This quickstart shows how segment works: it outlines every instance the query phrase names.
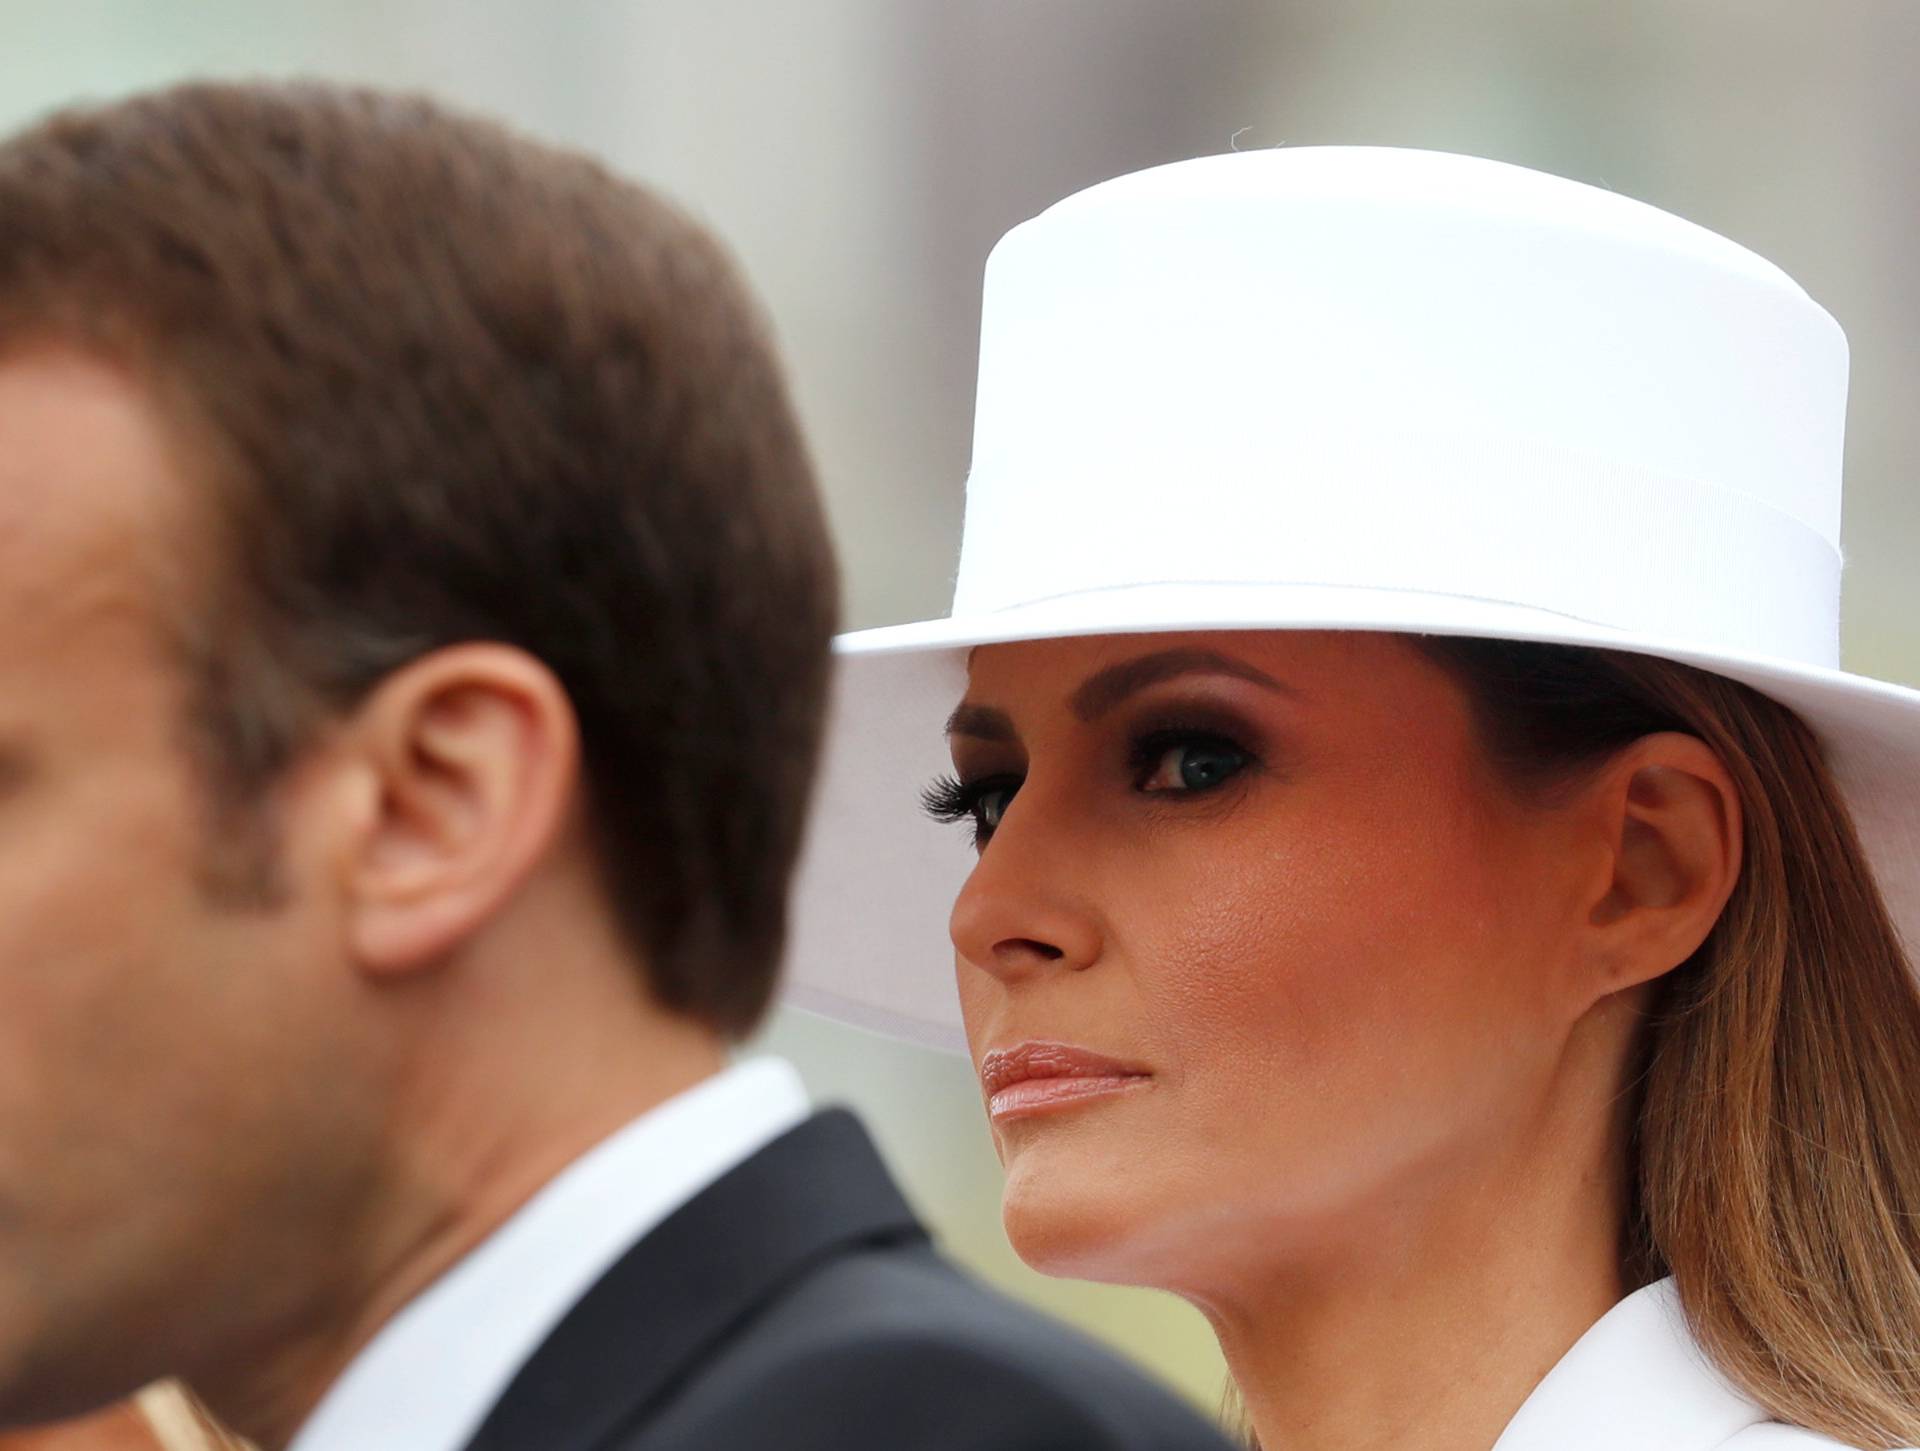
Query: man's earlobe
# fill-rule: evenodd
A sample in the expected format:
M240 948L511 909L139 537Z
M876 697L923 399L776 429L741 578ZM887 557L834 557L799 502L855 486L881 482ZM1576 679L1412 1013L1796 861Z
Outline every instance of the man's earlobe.
M1696 951L1716 923L1738 879L1742 858L1742 814L1737 789L1727 768L1702 740L1670 731L1642 738L1610 765L1597 784L1596 808L1604 813L1610 848L1608 877L1588 916L1592 961L1600 968L1591 986L1596 998L1653 980L1683 963Z
M350 949L366 971L385 974L417 971L447 961L495 917L553 849L565 828L577 784L579 751L576 721L564 688L542 663L511 646L477 643L447 647L406 665L382 682L349 721L347 743L370 787L346 872Z

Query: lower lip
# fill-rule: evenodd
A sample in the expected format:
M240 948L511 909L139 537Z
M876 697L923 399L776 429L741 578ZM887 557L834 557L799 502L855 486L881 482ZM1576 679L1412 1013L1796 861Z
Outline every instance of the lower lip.
M1142 1075L1035 1078L1015 1083L992 1094L988 1101L989 1115L996 1121L1023 1118L1073 1107L1089 1101L1135 1090L1146 1086L1152 1080Z

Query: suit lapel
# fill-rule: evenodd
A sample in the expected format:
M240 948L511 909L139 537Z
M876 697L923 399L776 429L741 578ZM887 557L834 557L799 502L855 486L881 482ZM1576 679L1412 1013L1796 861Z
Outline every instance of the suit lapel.
M842 1109L817 1114L708 1187L633 1246L574 1307L519 1372L469 1445L467 1451L587 1451L617 1428L631 1425L786 1285L822 1259L850 1247L926 1237L857 1121Z

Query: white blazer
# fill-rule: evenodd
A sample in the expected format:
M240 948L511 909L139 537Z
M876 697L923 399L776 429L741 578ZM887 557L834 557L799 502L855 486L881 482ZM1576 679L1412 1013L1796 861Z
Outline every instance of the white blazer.
M1776 1422L1712 1368L1687 1329L1673 1282L1668 1278L1628 1296L1598 1321L1546 1376L1509 1424L1492 1451L1828 1451L1845 1451L1844 1444L1814 1432Z

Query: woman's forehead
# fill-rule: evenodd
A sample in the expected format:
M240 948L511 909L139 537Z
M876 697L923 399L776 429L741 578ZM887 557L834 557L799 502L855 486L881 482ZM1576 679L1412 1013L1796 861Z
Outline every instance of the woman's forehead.
M947 739L956 753L1013 751L1026 759L1096 750L1104 734L1175 724L1228 737L1296 767L1312 761L1322 786L1353 791L1356 803L1397 791L1409 812L1422 802L1454 812L1464 799L1485 797L1491 778L1469 765L1482 758L1468 698L1459 684L1408 636L1379 632L1222 630L1025 641L981 646L973 652L968 687L947 718ZM1164 710L1168 721L1142 719Z
M1087 636L991 643L974 647L967 659L968 695L993 687L1070 697L1098 675L1144 664L1162 679L1207 668L1304 694L1313 678L1333 680L1343 675L1365 675L1396 664L1415 671L1425 663L1404 637L1377 632L1309 630L1214 630Z
M1296 721L1331 723L1348 732L1450 734L1448 722L1468 723L1467 703L1457 683L1406 636L1358 631L1198 631L996 643L973 650L966 683L947 722L947 735L999 741L1023 736L1047 719L1077 728L1100 726L1131 698L1182 687L1240 699L1251 710L1284 710Z

